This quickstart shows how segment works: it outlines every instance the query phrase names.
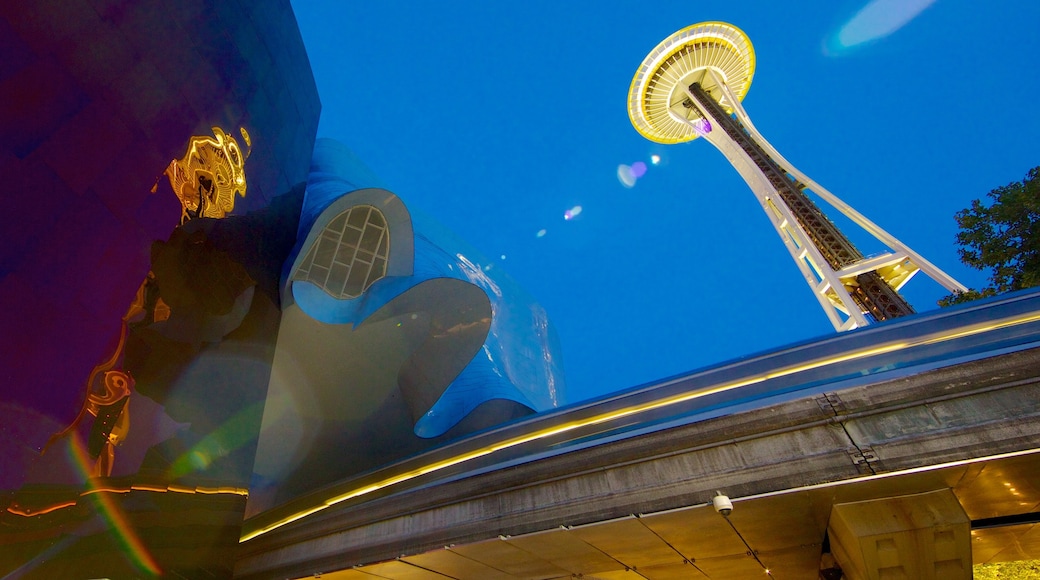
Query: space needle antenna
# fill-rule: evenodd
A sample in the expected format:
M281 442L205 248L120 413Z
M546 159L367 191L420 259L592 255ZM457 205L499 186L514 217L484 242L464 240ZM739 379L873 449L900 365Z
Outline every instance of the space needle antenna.
M733 25L720 22L703 22L679 30L657 45L642 62L633 79L628 96L628 116L638 132L651 141L664 144L676 144L703 137L723 153L752 190L836 330L843 331L910 314L915 311L898 292L917 272L922 272L951 292L966 292L965 287L793 166L759 133L741 104L750 86L755 70L755 52L746 34ZM849 218L853 223L888 248L884 253L865 257L807 194L807 190Z

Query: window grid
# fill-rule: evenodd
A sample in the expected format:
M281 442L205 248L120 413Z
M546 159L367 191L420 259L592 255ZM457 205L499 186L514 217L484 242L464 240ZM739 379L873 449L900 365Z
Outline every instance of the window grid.
M355 298L361 295L372 283L385 276L389 246L389 237L385 218L377 208L365 205L352 207L331 221L308 252L306 257L292 279L312 282L335 298Z

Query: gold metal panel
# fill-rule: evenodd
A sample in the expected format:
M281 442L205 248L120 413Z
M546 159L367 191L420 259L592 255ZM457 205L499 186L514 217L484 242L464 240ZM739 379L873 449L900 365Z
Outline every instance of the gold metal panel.
M391 580L444 580L451 577L425 569L403 561L390 561L377 564L369 565L364 567L363 571L372 575Z
M711 578L732 579L755 578L766 578L760 565L749 555L743 553L739 555L699 559L694 564L706 575ZM776 571L774 576L778 578L798 578L798 576L785 574L781 571Z
M729 518L737 530L752 548L761 552L781 550L806 545L821 546L826 530L828 512L818 517L812 503L812 498L807 492L774 496L751 502L738 502ZM826 504L826 512L830 511L830 505ZM783 533L776 532L781 529Z
M607 571L622 569L624 566L590 545L568 530L558 528L545 532L508 538L508 542L516 547L539 557L573 574L595 574Z
M589 544L629 567L646 567L658 565L682 563L684 556L678 553L636 518L627 518L600 524L572 528L571 532Z
M595 580L643 580L645 577L635 571L623 570L616 571L595 574Z
M774 576L780 578L816 578L819 573L822 552L821 545L806 545L792 547L774 551L758 551L758 557ZM759 574L765 576L760 567ZM774 530L777 535L785 535Z
M378 577L352 569L344 570L326 573L322 573L320 577L323 580L372 580ZM315 576L308 576L297 579L298 580L311 580Z
M453 547L452 550L466 557L512 575L531 580L571 576L569 572L544 560L537 554L533 554L516 547L507 542L500 539L496 539L467 545Z
M1005 544L1005 548L995 555L990 561L995 562L1026 560L1036 559L1038 554L1040 554L1040 524L1029 524L1017 527L1026 528L1017 538Z
M973 519L981 519L1014 514L1035 512L1040 500L1040 461L1035 454L992 462L972 465L965 475L954 487L954 491L969 517Z
M423 554L404 557L403 561L455 578L478 578L484 580L512 580L518 577L507 573L466 557L450 549L440 549Z
M709 505L689 509L645 516L641 519L644 524L681 552L687 558L696 559L745 554L746 547L721 516ZM745 504L739 504L736 508L743 509Z
M708 577L693 564L668 564L664 565L640 568L636 571L644 577L650 580L696 580L708 578Z
M981 564L1005 561L1005 558L998 557L1010 546L1017 545L1021 536L1033 528L1035 524L1021 524L1021 525L990 528L971 531L972 556L973 564Z

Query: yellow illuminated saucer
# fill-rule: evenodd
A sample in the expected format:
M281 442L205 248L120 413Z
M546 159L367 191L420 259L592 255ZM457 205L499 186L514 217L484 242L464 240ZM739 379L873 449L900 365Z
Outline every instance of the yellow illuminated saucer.
M755 57L752 44L744 32L732 25L720 22L702 22L675 32L655 47L643 61L633 79L628 96L628 111L630 119L638 132L651 141L666 144L686 142L696 138L698 133L690 123L682 121L678 116L693 122L701 117L695 108L684 107L683 103L687 98L684 88L696 81L729 112L733 108L725 102L709 69L741 100L749 89L755 68Z

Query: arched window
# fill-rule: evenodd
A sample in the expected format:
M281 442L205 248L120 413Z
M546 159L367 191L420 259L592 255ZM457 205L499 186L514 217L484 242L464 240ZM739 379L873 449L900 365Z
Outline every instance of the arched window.
M382 213L374 207L366 205L357 205L336 216L325 228L294 275L292 280L302 280L314 283L334 298L349 299L358 297L373 283L386 275L389 246L389 233L386 220Z

